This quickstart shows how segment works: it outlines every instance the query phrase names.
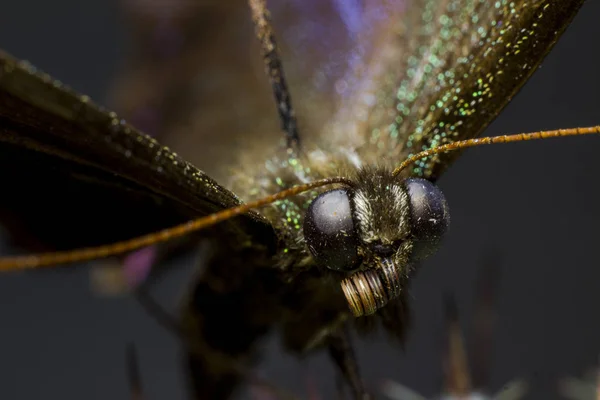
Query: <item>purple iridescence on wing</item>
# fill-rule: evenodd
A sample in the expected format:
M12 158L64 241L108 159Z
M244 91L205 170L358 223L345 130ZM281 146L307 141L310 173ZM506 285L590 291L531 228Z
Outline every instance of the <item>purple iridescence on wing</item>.
M401 18L407 7L407 0L374 0L366 2L362 0L293 0L285 5L272 4L273 22L278 22L278 13L292 12L295 17L293 23L276 30L291 47L295 62L308 64L299 68L313 71L311 85L318 91L328 91L332 89L331 84L341 98L352 97L364 84L356 73L369 65L369 57L373 51L373 46L379 46L381 37L395 23L394 19Z
M362 6L358 0L334 0L334 5L339 13L342 20L349 34L353 38L355 38L361 28L362 22L362 14L361 16L363 10Z

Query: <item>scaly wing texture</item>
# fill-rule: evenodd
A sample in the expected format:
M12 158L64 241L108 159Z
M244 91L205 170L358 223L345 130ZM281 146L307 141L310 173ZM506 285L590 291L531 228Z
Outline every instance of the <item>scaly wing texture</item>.
M200 1L124 0L123 6L132 38L132 50L113 86L112 97L116 109L139 126L150 131L183 156L224 183L241 164L260 165L278 149L283 138L270 85L266 79L259 43L255 36L249 7L246 0L216 1ZM328 0L309 0L305 1L270 1L269 5L292 96L292 102L297 111L302 140L308 144L318 141L323 127L333 113L332 95L336 81L343 76L347 55L352 45L336 4Z
M484 0L290 0L268 2L292 96L292 103L297 111L301 136L307 148L348 146L357 151L364 163L394 166L411 154L449 142L478 136L512 98L539 64L579 9L584 0L553 1L549 0L488 1ZM171 13L150 12L167 6L159 0L138 0L132 16L136 45L144 50L133 53L118 85L116 104L128 113L150 103L158 104L157 115L162 124L157 131L171 146L202 167L226 179L242 153L246 163L261 162L273 152L282 137L268 83L265 75L245 0L188 2L179 0ZM459 153L455 152L422 160L408 173L436 180ZM175 48L165 37L177 39ZM175 55L167 49L177 49Z
M0 200L0 218L24 245L46 250L90 246L110 243L168 227L197 216L201 216L239 204L238 198L205 174L151 138L135 130L116 115L92 103L86 96L82 96L26 63L0 51L0 181L4 190ZM218 228L231 232L256 234L257 243L273 241L273 229L258 214L252 213Z
M340 97L338 111L327 131L340 143L351 141L366 162L396 165L411 154L447 143L478 136L512 98L539 64L579 9L584 1L523 0L519 1L449 0L402 1L403 8L394 7L399 3L386 1L365 2L364 8L367 54L346 80L344 95ZM459 153L455 152L422 160L408 173L436 180ZM374 22L371 14L383 19Z

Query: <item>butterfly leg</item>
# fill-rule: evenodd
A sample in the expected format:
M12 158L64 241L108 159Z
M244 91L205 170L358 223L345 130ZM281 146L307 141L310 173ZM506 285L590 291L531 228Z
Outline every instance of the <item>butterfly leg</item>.
M329 353L340 370L341 373L352 389L355 399L360 400L371 400L372 396L366 392L364 383L360 375L357 361L347 330L343 328L329 336L328 345Z

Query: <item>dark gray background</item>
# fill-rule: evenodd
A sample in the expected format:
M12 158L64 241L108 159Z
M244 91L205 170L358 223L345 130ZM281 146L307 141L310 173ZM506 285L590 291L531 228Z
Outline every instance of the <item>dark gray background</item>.
M556 399L556 380L565 375L579 375L596 364L600 346L600 264L598 260L600 208L598 136L523 143L468 150L439 182L451 205L452 229L440 252L427 262L413 284L412 295L416 320L405 353L378 338L360 344L360 358L366 378L372 385L389 376L430 396L440 387L441 293L448 288L456 292L466 326L472 313L475 278L486 250L501 251L503 273L497 305L498 314L491 388L496 389L515 377L529 379L533 388L528 398ZM176 340L157 326L131 299L101 299L90 294L88 272L84 269L71 272L2 275L0 281L0 399L128 399L123 360L125 342L133 339L139 348L147 399L173 399L184 397ZM125 48L123 43L126 32L119 19L115 2L102 0L3 1L0 16L0 47L31 62L79 90L101 101ZM600 2L589 1L542 67L490 128L485 135L600 124L600 60L598 56ZM279 353L277 343L269 347L265 373L283 386L300 390L309 370L315 371L320 390L331 394L333 371L322 356L312 357L303 365ZM174 307L185 276L180 272L159 288L161 298Z

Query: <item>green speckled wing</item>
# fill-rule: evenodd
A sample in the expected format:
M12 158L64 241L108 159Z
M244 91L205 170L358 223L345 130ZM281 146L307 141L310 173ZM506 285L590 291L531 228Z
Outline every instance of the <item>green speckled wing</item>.
M0 182L2 189L0 200L0 219L22 246L37 249L67 249L111 243L168 227L184 221L239 204L237 197L196 168L151 138L135 130L113 113L103 109L25 62L19 61L0 51ZM245 233L258 243L272 245L274 233L270 225L256 213L249 213L218 228L226 233Z
M410 154L444 143L478 136L506 105L539 64L581 6L584 0L289 0L268 2L303 142L307 148L355 147L364 164L385 164L394 168ZM186 8L185 17L177 17L171 31L181 39L178 56L157 58L166 51L164 42L152 41L161 25L159 15L152 19L138 9L136 41L143 50L133 54L119 84L118 108L131 115L153 103L154 120L161 121L157 134L168 144L195 164L217 176L227 176L238 164L252 164L270 157L282 136L250 18L250 12L245 0L232 0ZM421 161L410 174L437 179L460 152L455 152ZM161 83L145 89L147 80ZM206 151L197 151L200 142Z
M337 114L323 133L339 143L352 143L366 163L384 163L392 167L410 155L446 143L478 136L497 115L523 85L549 51L581 6L584 0L497 0L447 0L387 1L365 1L359 17L368 22L357 22L358 35L354 52L362 54L359 61L335 84L339 89ZM421 160L408 174L437 179L457 156L458 151ZM347 59L356 59L351 51Z

